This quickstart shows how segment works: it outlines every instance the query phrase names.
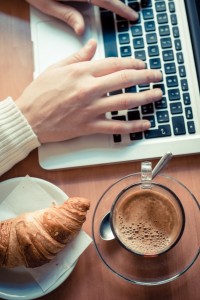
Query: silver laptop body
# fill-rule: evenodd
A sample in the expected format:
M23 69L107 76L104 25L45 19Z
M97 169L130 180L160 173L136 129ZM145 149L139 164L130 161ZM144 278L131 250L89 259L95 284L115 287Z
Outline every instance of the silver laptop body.
M69 141L42 145L39 149L39 162L42 168L47 169L72 168L76 167L115 163L154 158L162 156L166 151L170 151L175 155L195 154L200 152L200 115L199 68L200 62L199 55L200 51L199 42L194 41L200 39L199 22L198 0L161 0L151 0L151 6L144 8L141 13L140 24L129 24L129 26L139 26L131 32L123 31L123 23L119 25L119 31L116 35L116 48L119 56L126 56L128 51L131 51L132 55L139 58L144 53L152 52L146 59L148 65L155 64L155 69L159 56L154 51L159 48L161 66L164 76L163 85L165 89L165 93L163 101L165 105L162 109L162 102L150 112L146 111L146 107L137 108L141 117L154 118L156 122L151 129L158 133L158 137L154 137L152 132L142 133L139 138L135 135L117 136L98 134L74 139ZM34 74L35 78L48 66L72 54L82 47L88 39L92 37L98 41L98 48L94 59L99 59L109 55L106 51L104 43L108 36L105 28L101 26L102 14L110 16L105 10L86 4L77 5L85 18L87 30L81 38L76 36L71 28L62 22L44 14L31 7L31 31L34 53ZM157 41L152 44L147 44L146 37L153 38L153 32L157 37ZM171 46L167 46L170 36L177 33L177 27L179 32L175 43L172 37ZM130 41L130 46L123 42L123 36L128 34ZM177 120L183 119L185 123L183 133ZM143 30L144 36L136 36L138 27ZM116 117L112 112L108 112L106 117L111 118ZM117 117L122 115L127 116L127 112L117 112ZM136 1L125 0L128 6ZM138 93L146 87L137 87ZM141 50L141 38L145 42ZM175 65L176 73L170 68ZM156 16L152 21L151 12ZM165 120L167 110L170 113ZM124 21L119 18L118 23ZM181 57L185 62L180 62ZM166 23L166 17L170 24ZM152 84L147 88L153 88ZM103 30L106 37L102 35ZM169 59L172 54L174 58ZM154 32L151 31L154 25Z

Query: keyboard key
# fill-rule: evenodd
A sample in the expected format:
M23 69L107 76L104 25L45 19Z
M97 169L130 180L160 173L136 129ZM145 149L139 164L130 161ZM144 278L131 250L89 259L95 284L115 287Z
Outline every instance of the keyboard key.
M164 49L168 48L172 48L172 42L170 37L166 37L168 38L161 38L160 42L161 40L161 47Z
M158 126L158 129L153 129L153 130L151 129L144 132L145 138L147 139L160 137L164 137L171 136L171 130L170 125L162 125Z
M166 97L162 97L162 99L155 102L155 108L158 109L166 109L167 107L167 102Z
M179 71L180 77L185 77L186 76L186 72L185 67L186 66L182 65L180 66L179 67Z
M174 54L172 50L163 50L162 56L163 54L163 60L166 61L173 61L174 59Z
M163 95L165 95L165 88L164 84L160 83L156 83L158 84L154 84L153 87L154 88L158 88L162 90Z
M191 104L190 95L189 93L183 93L183 100L185 105L190 105Z
M152 4L151 0L142 0L141 2L141 6L142 8L151 7L152 5Z
M186 130L183 116L175 116L177 117L172 117L172 121L173 127L174 135L182 135L186 134Z
M141 22L141 16L139 13L138 19L129 21L131 25L132 23L132 25L135 24L140 24Z
M161 12L166 11L166 6L164 1L161 1L155 4L156 10L157 12Z
M150 33L146 35L146 38L147 44L152 44L156 43L157 45L158 40L157 42L157 37L156 33Z
M187 124L189 134L194 134L196 132L195 127L194 121L188 121Z
M175 11L175 5L173 1L169 2L168 6L169 4L169 9L170 13L174 13Z
M173 25L177 25L177 18L176 14L171 14L170 16L172 26Z
M186 118L189 119L193 119L193 115L192 108L190 107L186 107L185 110Z
M129 27L128 25L128 21L119 21L121 22L117 22L117 26L118 32L123 32L128 31Z
M128 21L126 19L121 16L117 15L116 16L116 20L119 21L123 21L121 20L126 21L124 20Z
M121 57L125 57L132 56L131 47L129 46L122 46L121 48L120 46L120 51Z
M160 133L159 137L162 137L171 136L171 130L170 125L161 125L159 126L158 127L159 133Z
M154 14L152 9L146 9L142 10L143 19L146 20L153 19L154 18Z
M170 35L170 30L168 25L162 25L164 26L159 26L159 32L160 36L166 36Z
M108 11L104 11L100 13L102 14L101 15L102 29L104 45L105 55L105 57L117 57L118 55L116 40L116 35L115 31L114 18L113 13Z
M179 52L175 55L177 56L177 60L178 64L180 64L184 63L183 53L181 52Z
M157 14L157 18L158 24L163 24L168 23L168 17L166 13L159 13L161 14Z
M143 137L142 132L137 132L135 133L130 133L130 138L131 142L133 140L139 140L143 139Z
M118 115L118 111L116 110L112 111L111 112L112 117L113 116Z
M154 128L156 125L155 116L153 115L151 116L146 116L142 118L149 121L150 121L151 125L151 128Z
M165 63L164 66L166 75L167 74L175 74L176 72L176 68L175 63Z
M159 123L164 123L169 122L169 115L168 111L158 111L157 113L156 111L157 121Z
M141 11L140 10L140 7L138 2L132 2L127 5L137 12Z
M140 59L144 61L146 60L146 54L144 50L139 50L135 51L134 55L135 53L135 58L138 59Z
M144 48L144 39L142 38L134 38L133 41L133 45L134 49L137 49Z
M174 43L175 43L175 47L176 51L178 51L182 50L182 45L180 39L176 39Z
M113 115L118 115L118 111L113 111L112 110L111 115L115 116Z
M153 58L149 60L151 70L152 69L160 69L161 67L161 62L160 58Z
M178 80L177 76L167 76L166 79L168 88L169 87L177 87L178 85Z
M181 102L172 102L174 103L170 103L170 110L172 114L182 114L183 110L182 111L182 106Z
M146 33L147 32L155 31L155 22L153 21L147 21L145 22L144 23Z
M117 90L110 92L109 93L110 96L115 95L121 94L122 92L122 90L120 89L118 90Z
M113 138L114 143L119 143L123 140L122 139L120 134L115 134L114 133Z
M148 46L148 53L150 57L157 56L159 55L159 49L157 45L152 45L154 46Z
M152 103L144 105L141 106L142 113L143 115L148 114L153 114L154 112L154 108Z
M180 90L178 89L171 89L169 90L168 91L168 96L170 101L180 100Z
M149 89L150 88L150 84L148 83L142 83L144 84L139 84L140 89L141 88L148 88ZM146 90L147 90L148 89L146 89Z
M128 119L129 121L136 120L140 120L140 112L137 110L130 110L132 111L128 111Z
M179 28L176 26L172 28L173 32L173 34L174 38L178 38L180 36L179 32Z
M120 45L121 44L129 44L130 42L129 34L127 33L122 33L124 34L119 34L118 37Z
M126 121L126 116L125 115L121 115L119 116L113 116L112 118L113 120Z
M115 134L114 133L113 138L114 143L120 143L122 140L121 134ZM126 121L126 117L123 115L119 116L112 116L112 118L113 120Z
M125 93L136 93L137 91L137 90L136 86L133 86L125 88Z
M182 91L188 91L188 84L187 79L182 79L181 82Z
M133 25L135 26L131 26L131 30L132 34L133 37L142 36L143 32L142 31L142 26L138 25Z

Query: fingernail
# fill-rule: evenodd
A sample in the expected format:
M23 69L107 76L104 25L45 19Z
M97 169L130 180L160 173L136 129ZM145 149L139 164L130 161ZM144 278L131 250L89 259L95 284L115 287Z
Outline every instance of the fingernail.
M136 11L132 10L130 14L130 19L132 19L134 21L138 19L139 17L139 15Z
M79 23L75 23L74 26L74 30L77 35L82 35L84 31L84 28L82 26L81 27Z
M143 126L143 131L148 130L151 126L151 125L150 121L146 120L143 122L142 128Z
M158 97L162 97L163 93L161 89L157 88L155 89L154 90L155 96Z
M92 41L90 40L85 44L85 48L90 49L92 46Z
M154 74L155 78L154 76L155 80L156 81L161 81L162 79L162 73L159 71L155 71Z

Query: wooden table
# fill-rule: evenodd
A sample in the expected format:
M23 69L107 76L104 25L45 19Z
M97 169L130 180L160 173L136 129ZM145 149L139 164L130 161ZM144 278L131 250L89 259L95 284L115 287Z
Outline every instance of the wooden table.
M127 300L131 299L142 300L150 299L175 300L200 300L200 257L192 268L177 280L173 282L160 286L148 287L139 286L128 283L114 275L106 268L100 260L97 254L93 244L91 244L80 258L74 270L66 281L54 291L42 298L50 300L113 300ZM33 69L32 50L30 39L29 14L29 7L25 1L21 0L0 1L0 81L1 85L0 92L0 99L4 99L10 94L15 100L27 85L31 82ZM112 165L68 170L48 171L41 169L38 163L38 159L37 150L35 150L23 161L18 164L0 178L1 181L15 177L29 175L47 180L58 186L70 196L82 196L91 199L92 204L86 222L83 227L86 232L91 234L91 225L93 210L100 196L109 185L119 178L130 173L137 172L140 168L140 162L125 163L118 165ZM175 177L186 185L200 201L200 154L191 156L179 157L173 158L169 165L165 168L165 173Z

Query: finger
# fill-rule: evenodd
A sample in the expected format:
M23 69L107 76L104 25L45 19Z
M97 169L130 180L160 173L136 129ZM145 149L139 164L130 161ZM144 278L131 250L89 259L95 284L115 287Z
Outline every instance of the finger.
M124 70L120 71L104 76L96 78L97 82L96 83L98 87L99 85L99 90L101 87L101 91L102 95L109 92L117 90L135 85L154 82L158 82L161 81L162 77L162 73L160 71L156 70L150 70L144 69L146 70Z
M149 129L151 125L151 123L147 120L124 121L120 121L107 119L103 119L98 121L96 120L92 125L94 133L95 132L107 134L126 134L144 131Z
M156 88L154 89L137 93L125 93L118 95L107 97L100 99L94 103L94 110L98 111L99 114L104 114L107 112L123 110L127 110L139 106L144 105L160 100L162 97L162 90L160 89Z
M60 67L65 66L76 63L86 61L88 61L92 59L96 51L97 44L95 40L94 39L90 39L84 46L84 47L80 49L80 50L69 57L59 62L55 65L54 66Z
M114 12L115 13L125 18L125 19L132 20L134 21L138 19L138 13L125 4L119 0L90 0L90 3Z
M61 3L54 0L44 1L43 2L42 7L41 4L37 5L34 0L29 0L29 3L33 3L33 5L43 12L47 14L55 17L63 21L73 28L73 29L77 35L81 35L84 32L85 28L85 24L84 19L82 15L77 9L73 7L68 5L64 5Z
M137 69L137 70L141 69L145 69L146 67L145 63L142 60L136 59L129 57L125 58L115 57L110 57L112 58L108 58L92 61L90 65L88 65L88 68L93 76L97 77L105 75L118 71L126 69Z

